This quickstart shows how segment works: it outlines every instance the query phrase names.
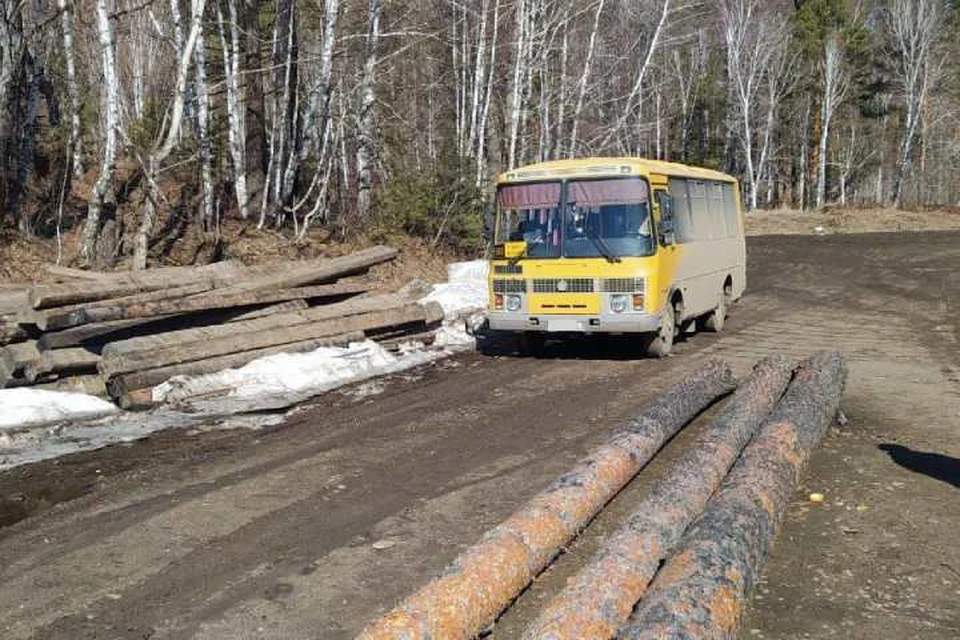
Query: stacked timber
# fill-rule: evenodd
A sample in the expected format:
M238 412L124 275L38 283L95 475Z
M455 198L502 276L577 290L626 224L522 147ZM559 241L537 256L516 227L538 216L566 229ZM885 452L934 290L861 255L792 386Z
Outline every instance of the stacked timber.
M95 273L55 267L50 272L60 283L0 289L0 387L35 385L42 388L93 391L109 395L124 408L150 405L150 389L176 375L197 375L239 367L261 357L284 352L302 352L368 338L394 342L400 337L420 335L443 318L439 305L421 306L402 294L374 295L369 284L357 278L374 266L395 259L395 249L376 246L344 257L247 267L229 261L202 267L172 267L132 273Z

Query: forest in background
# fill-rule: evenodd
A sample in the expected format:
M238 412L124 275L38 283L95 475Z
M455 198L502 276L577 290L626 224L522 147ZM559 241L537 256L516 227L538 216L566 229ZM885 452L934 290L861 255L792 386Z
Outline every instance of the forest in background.
M318 228L342 238L404 232L457 250L482 245L483 208L496 172L540 160L597 155L635 155L713 167L740 177L747 208L821 208L828 206L954 207L960 199L960 184L953 178L960 163L957 6L948 0L218 0L3 0L0 22L0 226L23 237L69 238L68 254L79 264L140 268L162 261L172 242L190 240L196 261L212 260L220 251L224 226L276 230L278 241L304 241Z

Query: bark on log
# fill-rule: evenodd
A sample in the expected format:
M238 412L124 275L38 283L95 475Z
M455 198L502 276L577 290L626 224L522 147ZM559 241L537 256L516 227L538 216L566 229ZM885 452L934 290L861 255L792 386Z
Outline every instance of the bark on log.
M253 311L244 312L239 315L228 320L229 323L240 322L278 314L297 312L309 308L309 304L304 300L300 299L296 299L271 305L253 310Z
M27 339L27 332L18 323L8 322L0 322L0 346L23 341Z
M365 272L371 267L394 259L398 251L389 247L378 246L342 257L291 263L283 265L265 265L243 268L230 265L226 268L215 265L197 268L193 272L178 272L174 275L149 271L126 274L116 281L107 283L94 282L81 284L34 286L30 292L30 303L37 310L67 305L98 301L193 284L208 284L210 288L233 288L246 291L288 289L314 284L334 281L340 278Z
M626 621L657 571L662 560L670 554L688 526L704 509L710 497L717 489L743 449L779 400L791 378L793 364L787 357L775 356L760 362L746 381L742 383L721 413L714 419L695 443L654 487L623 528L606 541L591 562L567 583L567 587L548 605L523 635L528 639L570 640L613 639Z
M22 377L25 366L40 356L35 340L25 342L8 345L0 349L0 388L4 388L14 377Z
M78 346L88 342L93 343L101 342L111 339L119 339L128 338L139 329L144 331L163 330L164 323L174 316L163 316L155 318L124 320L90 324L69 328L58 332L46 333L37 340L37 348L42 351Z
M28 363L24 369L24 377L30 382L34 382L47 374L70 375L96 373L98 364L101 359L99 355L83 348L67 348L42 352L39 357Z
M281 353L303 353L323 347L344 346L364 339L364 333L358 331L325 338L306 340L275 347L266 348L197 361L179 365L157 368L114 377L107 384L107 388L112 398L123 408L142 408L146 405L153 405L152 401L144 403L144 395L139 391L148 390L176 376L185 375L204 375L242 367L257 359Z
M231 332L224 336L214 331L210 338L204 341L124 354L105 353L100 366L100 373L108 378L118 374L180 364L199 360L313 339L328 337L351 332L375 329L381 327L427 322L428 314L424 306L414 303L395 308L372 311L361 314L315 321L269 331L243 332ZM256 320L243 323L237 323L213 329L228 329L253 324ZM269 320L278 316L272 316L261 320Z
M616 493L620 491L679 429L712 402L735 388L735 380L728 365L712 360L679 384L661 394L621 431L513 514L509 519L491 531L478 543L461 554L444 572L359 635L360 640L390 639L472 638L493 622L499 614Z
M837 353L821 353L802 364L779 405L763 425L757 437L748 447L703 514L684 536L675 555L665 564L619 637L634 640L652 640L662 638L735 638L744 604L759 576L786 506L797 484L802 468L836 414L846 379L846 370L842 356Z
M59 378L51 382L34 385L34 388L46 390L80 393L102 397L107 397L107 391L105 383L102 377L98 375L81 375Z
M99 318L104 319L134 318L206 310L239 307L298 300L340 298L344 298L368 292L369 286L352 283L340 283L336 284L288 289L255 291L245 291L238 289L219 290L178 300L167 300L112 307L111 311L118 318Z
M197 343L228 336L288 329L298 325L312 323L385 309L395 309L410 303L390 294L356 299L292 313L285 313L243 322L237 322L226 325L207 327L195 327L153 336L145 336L112 343L104 348L103 355L109 356Z
M212 289L212 283L206 282L169 288L92 303L83 303L24 313L20 319L33 323L42 331L55 331L91 323L104 322L121 319L123 314L112 314L111 308L170 299L177 300L204 293Z
M63 281L75 281L79 280L84 281L103 282L109 280L112 274L108 272L84 270L71 268L58 265L47 265L45 269L48 273Z
M218 285L223 286L243 273L235 263L217 263L212 265L188 268L184 271L169 272L165 269L118 274L101 282L97 281L92 282L33 286L29 293L29 302L31 307L38 310L55 307L85 303L196 284L206 284L213 288Z

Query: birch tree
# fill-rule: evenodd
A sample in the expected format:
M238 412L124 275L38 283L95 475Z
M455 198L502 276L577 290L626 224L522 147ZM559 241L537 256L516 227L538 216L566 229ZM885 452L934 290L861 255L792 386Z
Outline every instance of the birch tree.
M191 10L190 27L178 64L172 106L166 119L166 130L147 153L142 163L146 188L146 195L142 204L140 222L134 239L133 268L139 270L146 268L149 240L156 221L157 209L161 199L161 194L157 179L162 164L169 156L176 144L180 133L186 99L187 80L196 45L201 33L202 22L206 0L191 0Z
M844 68L843 54L838 38L835 34L825 40L823 49L822 66L823 93L821 100L821 130L819 144L819 151L818 176L816 198L816 209L822 209L825 204L828 156L828 146L830 127L835 111L842 102L847 91L848 81L848 75Z
M80 114L80 91L77 78L73 32L74 4L72 0L57 0L57 5L60 12L64 58L68 93L70 101L69 114L70 126L69 153L75 178L80 179L84 173L84 160L80 129L81 125Z
M594 17L593 24L588 42L585 62L577 87L577 98L572 117L571 131L568 146L568 155L573 158L577 151L577 145L581 118L592 71L600 22L606 0L599 0Z
M746 169L746 181L748 186L750 210L755 210L758 204L759 176L755 142L756 128L755 118L764 75L777 44L778 37L777 32L768 21L757 15L759 7L759 0L723 0L720 4L721 27L726 47L727 71L730 91L733 97L739 140Z
M96 0L96 21L103 79L104 103L104 140L102 160L98 177L93 189L93 196L89 204L87 217L82 236L80 252L85 261L92 263L98 262L96 255L97 242L99 237L102 211L113 186L113 175L115 167L117 138L120 121L119 87L116 66L113 35L108 0Z
M357 122L358 135L356 156L357 174L357 213L361 220L367 219L370 212L376 147L376 126L374 109L376 102L376 72L380 34L380 22L383 0L368 0L367 35L365 60L359 90L359 104Z
M894 75L902 95L905 111L897 161L895 166L890 200L894 206L901 207L903 195L903 183L910 166L920 123L932 89L931 81L935 76L931 71L944 13L942 0L890 0L884 19L895 58Z
M228 149L231 160L235 196L241 218L246 219L249 215L249 198L247 186L246 131L245 103L241 75L242 71L241 60L242 43L240 38L236 0L226 0L229 21L226 25L220 3L216 4L218 32L222 50L226 92L227 137Z

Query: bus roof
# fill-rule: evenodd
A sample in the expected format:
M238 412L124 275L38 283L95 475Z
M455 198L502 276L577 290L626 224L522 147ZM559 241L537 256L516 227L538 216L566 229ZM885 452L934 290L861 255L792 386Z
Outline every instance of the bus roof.
M594 157L590 158L551 161L524 166L498 175L497 184L512 182L524 182L575 176L609 176L632 175L653 173L679 177L694 178L727 182L736 182L734 177L721 172L677 163L634 157Z

